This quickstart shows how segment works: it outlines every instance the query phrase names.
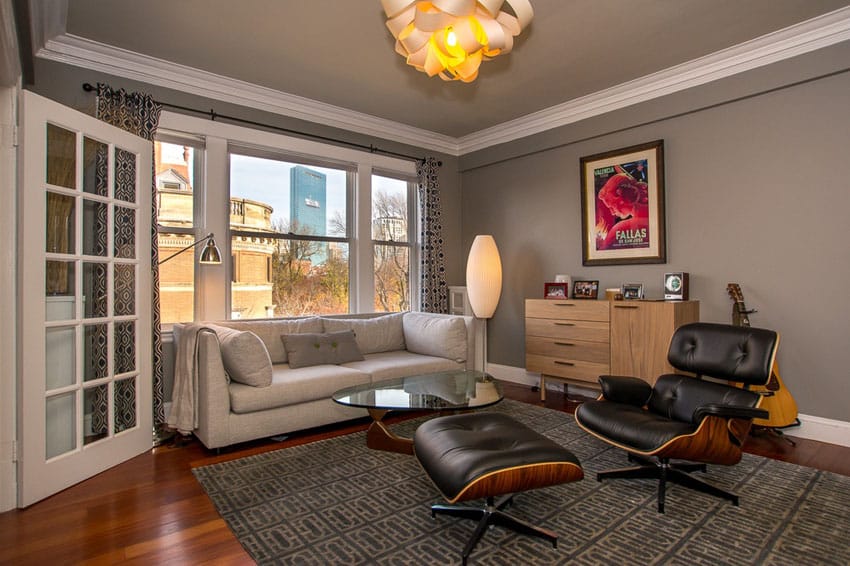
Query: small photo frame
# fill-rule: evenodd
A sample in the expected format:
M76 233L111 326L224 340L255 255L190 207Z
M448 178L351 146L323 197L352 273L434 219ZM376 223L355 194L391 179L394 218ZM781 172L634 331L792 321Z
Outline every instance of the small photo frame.
M622 292L624 300L634 300L643 298L643 284L631 283L626 283L628 284L623 284Z
M598 295L599 280L576 280L573 284L573 299L597 299Z
M547 299L568 299L568 284L564 282L548 282L544 284L544 297Z

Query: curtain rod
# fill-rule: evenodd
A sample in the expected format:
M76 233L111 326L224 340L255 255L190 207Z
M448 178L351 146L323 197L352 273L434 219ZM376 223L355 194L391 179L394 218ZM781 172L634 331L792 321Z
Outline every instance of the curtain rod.
M270 129L281 132L333 143L340 144L366 151L373 154L377 153L419 162L425 162L425 157L418 157L383 149L371 144L367 145L334 138L267 124L242 118L217 113L213 108L208 111L154 100L158 104L164 107L200 114L206 116L212 121L219 119ZM82 83L82 89L87 92L94 92L98 89L89 83Z

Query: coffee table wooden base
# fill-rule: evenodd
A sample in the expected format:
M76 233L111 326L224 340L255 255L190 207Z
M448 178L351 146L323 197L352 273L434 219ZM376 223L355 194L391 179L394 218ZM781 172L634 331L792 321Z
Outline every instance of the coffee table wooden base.
M413 439L398 436L391 432L382 421L383 417L390 411L378 409L367 409L373 421L367 432L367 446L372 449L382 450L413 455Z

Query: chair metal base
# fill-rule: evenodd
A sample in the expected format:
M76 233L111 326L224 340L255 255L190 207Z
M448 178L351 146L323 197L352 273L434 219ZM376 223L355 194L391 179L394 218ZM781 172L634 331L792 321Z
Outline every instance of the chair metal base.
M597 473L597 482L606 479L658 479L658 511L664 514L666 487L667 481L675 483L694 490L731 501L736 506L740 505L738 496L707 483L691 475L695 471L706 472L706 464L681 462L671 463L668 458L654 459L650 460L630 453L628 457L630 461L637 462L639 466L604 471Z
M494 497L487 497L484 507L477 507L454 505L436 504L431 507L432 518L439 514L477 520L478 524L462 553L462 564L466 566L468 558L488 527L495 526L502 526L523 534L543 538L552 543L553 548L557 548L557 534L553 532L530 524L506 513L502 510L513 502L513 494L504 496L494 503Z

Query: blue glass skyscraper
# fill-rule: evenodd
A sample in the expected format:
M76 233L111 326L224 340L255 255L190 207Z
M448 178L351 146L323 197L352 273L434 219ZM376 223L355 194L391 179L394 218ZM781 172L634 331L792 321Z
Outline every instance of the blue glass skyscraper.
M326 186L327 182L325 174L300 165L290 169L290 208L291 230L299 234L323 236L327 235L327 225ZM311 258L314 265L324 263L327 254L321 251ZM326 245L321 245L323 251Z

